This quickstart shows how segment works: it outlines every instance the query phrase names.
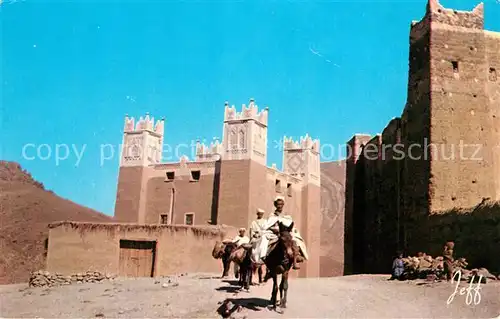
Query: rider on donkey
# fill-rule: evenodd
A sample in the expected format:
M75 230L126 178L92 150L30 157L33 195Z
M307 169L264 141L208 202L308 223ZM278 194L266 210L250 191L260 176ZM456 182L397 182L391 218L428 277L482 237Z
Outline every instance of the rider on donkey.
M269 242L277 239L277 234L279 231L278 222L281 222L285 227L290 226L293 221L292 217L283 213L284 201L284 197L279 196L274 199L275 212L271 213L268 219L261 237L253 256L254 262L260 264L267 256L269 246ZM295 245L294 246L295 250L294 255L293 269L300 269L299 263L308 259L306 248L303 239L295 228L292 234Z

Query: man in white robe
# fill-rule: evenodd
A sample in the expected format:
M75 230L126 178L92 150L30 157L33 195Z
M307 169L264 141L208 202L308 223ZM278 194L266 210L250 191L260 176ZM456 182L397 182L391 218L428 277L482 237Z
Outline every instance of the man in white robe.
M251 257L254 262L258 257L258 252L256 258L254 252L257 248L264 233L267 222L267 218L263 218L265 211L259 208L257 211L257 219L251 222L250 231L250 242L253 248ZM262 266L263 266L260 262L257 267L258 279L258 283L261 284L263 280L263 271Z
M257 219L253 221L250 227L250 239L253 243L254 242L259 239L262 235L267 222L267 219L263 218L264 212L265 211L261 209L257 209Z
M276 240L278 238L277 233L279 232L278 223L279 221L285 226L290 226L293 221L292 217L283 213L284 201L284 197L279 196L274 200L274 205L276 209L269 217L265 226L264 225L264 230L257 248L254 252L253 257L255 263L262 263L267 256L270 241ZM304 258L302 259L308 260L308 256L304 241L294 226L292 233L293 239ZM293 267L295 269L300 269L298 263L304 261L297 255Z
M246 244L250 242L250 238L245 235L246 231L246 229L245 228L241 228L239 229L239 233L237 236L236 235L232 241L234 243L239 247L244 244Z
M246 229L245 228L241 228L239 229L239 233L231 242L236 244L236 248L231 255L231 259L235 259L236 254L239 254L238 249L241 245L250 243L250 239L245 235L246 231ZM234 274L235 278L239 278L239 265L235 262L233 265Z

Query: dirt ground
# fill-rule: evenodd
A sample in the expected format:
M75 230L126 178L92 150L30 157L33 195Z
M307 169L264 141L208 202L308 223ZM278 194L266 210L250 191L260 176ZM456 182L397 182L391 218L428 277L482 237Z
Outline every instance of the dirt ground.
M229 299L236 305L242 305L241 310L233 313L233 318L413 318L494 318L500 315L500 281L480 285L480 304L466 305L466 295L456 295L453 301L447 306L447 300L456 288L449 283L437 283L430 285L422 285L417 282L401 282L387 281L387 276L366 275L310 279L291 279L289 286L288 305L283 314L267 309L266 304L270 296L272 286L271 282L261 286L252 286L249 292L239 290L233 285L233 280L222 280L211 274L191 274L191 275L162 278L118 279L114 281L102 283L70 285L54 288L27 288L27 284L5 285L0 287L1 298L0 313L2 317L31 318L35 317L56 318L82 317L91 318L99 317L116 318L221 318L216 312L222 301ZM461 287L469 286L462 282Z

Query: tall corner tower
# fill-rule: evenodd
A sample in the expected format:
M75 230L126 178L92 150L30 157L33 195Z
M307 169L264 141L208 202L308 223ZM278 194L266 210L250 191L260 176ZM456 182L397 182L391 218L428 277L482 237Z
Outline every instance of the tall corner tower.
M407 103L401 117L402 137L406 153L402 170L401 210L405 212L405 241L410 249L419 245L418 239L426 236L426 215L459 207L471 207L477 205L485 197L494 198L496 189L495 180L491 175L496 175L493 152L496 141L492 137L493 128L492 112L486 91L488 71L487 67L484 25L484 11L482 2L469 12L444 8L437 0L429 0L425 15L420 22L412 22L410 35L409 77Z
M266 184L267 139L268 107L260 111L252 98L248 106L243 105L240 113L226 102L224 116L222 146L223 151L220 178L218 223L226 224L241 227L248 227L250 218L255 217L255 211L265 194L265 188L259 186Z
M284 137L283 148L283 172L302 179L301 214L301 219L300 231L306 243L309 256L309 260L303 265L299 273L300 277L320 277L320 261L321 249L320 242L321 218L320 157L320 143L318 139L314 140L308 135L304 137L301 137L299 141L295 141L291 138Z
M484 30L484 11L482 2L471 11L460 11L443 8L436 0L430 0L427 13L430 17L430 102L430 143L443 146L433 153L430 168L430 211L447 210L456 207L471 207L480 203L483 197L495 198L495 179L490 177L493 171L493 151L496 141L493 140L493 119L486 89L488 81L488 66L486 58L486 46Z
M121 222L125 222L144 223L145 201L145 190L147 179L145 175L145 168L150 165L159 164L162 158L164 129L164 119L158 120L155 125L154 118L150 118L148 113L144 118L142 117L135 123L135 118L126 116L125 120L120 157L120 164L117 194L115 208L115 219Z

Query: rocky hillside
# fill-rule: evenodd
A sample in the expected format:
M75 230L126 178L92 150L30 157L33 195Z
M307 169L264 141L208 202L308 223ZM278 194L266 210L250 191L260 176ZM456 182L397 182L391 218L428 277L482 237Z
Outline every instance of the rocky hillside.
M21 168L19 164L11 162L0 161L0 245L2 253L0 255L0 284L27 282L31 271L45 268L45 248L48 232L48 223L64 220L105 222L112 221L111 217L57 196L53 192L45 190L43 184L34 180L30 174Z

